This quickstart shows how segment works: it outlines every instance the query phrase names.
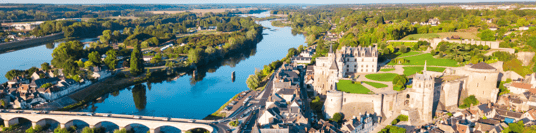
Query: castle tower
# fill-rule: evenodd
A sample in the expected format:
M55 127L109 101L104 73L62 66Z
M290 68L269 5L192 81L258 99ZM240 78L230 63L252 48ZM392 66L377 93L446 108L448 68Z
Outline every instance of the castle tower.
M434 84L435 83L434 78L426 73L426 62L425 60L425 65L424 67L423 74L416 74L413 79L413 82L412 87L408 92L408 96L410 99L409 107L414 109L419 112L419 116L418 116L422 121L426 122L430 122L432 119L433 104L434 90L435 87Z
M343 93L344 92L332 90L330 91L328 91L326 95L327 96L323 107L324 114L327 119L332 118L335 113L337 113L341 112L342 109Z

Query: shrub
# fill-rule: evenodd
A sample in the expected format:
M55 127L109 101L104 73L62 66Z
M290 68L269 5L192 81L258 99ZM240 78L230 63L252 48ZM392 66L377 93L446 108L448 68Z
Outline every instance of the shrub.
M330 119L330 120L338 123L341 122L342 118L343 120L343 117L341 113L336 113L332 116L334 117Z

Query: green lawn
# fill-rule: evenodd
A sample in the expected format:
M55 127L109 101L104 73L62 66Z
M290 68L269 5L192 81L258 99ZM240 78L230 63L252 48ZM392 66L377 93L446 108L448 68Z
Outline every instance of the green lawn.
M339 80L339 82L337 84L337 88L340 92L341 91L349 93L365 94L369 94L371 91L362 85L358 83L356 84L352 83L352 81L350 80Z
M434 58L431 54L424 54L415 56L407 57L403 58L410 61L411 62L402 64L403 65L424 65L425 61L427 61L427 65L442 66L450 66L454 67L458 66L456 61L449 59L438 59ZM390 62L389 65L397 65L394 63Z
M410 40L410 38L412 38L416 40L418 40L420 38L437 38L441 36L435 33L428 33L426 34L415 34L409 35L405 37L402 39L400 40Z
M403 57L410 56L414 55L421 54L421 52L416 52L412 51L410 52L404 53L398 56L399 57Z
M372 82L364 81L362 82L372 86L376 88L381 88L388 87L388 85L380 83Z
M381 73L377 74L371 74L365 75L366 78L371 80L380 81L393 81L393 80L397 74L393 73Z
M412 75L418 72L423 72L421 71L425 68L423 67L403 67L404 69L404 74L408 76L411 75ZM427 71L443 72L446 68L434 67L427 67Z
M396 69L381 69L380 71L388 72L389 71L394 71Z

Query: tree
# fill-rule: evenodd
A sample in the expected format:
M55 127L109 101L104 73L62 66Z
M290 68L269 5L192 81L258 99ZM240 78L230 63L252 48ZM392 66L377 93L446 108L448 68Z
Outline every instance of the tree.
M480 40L487 41L493 41L497 40L495 38L495 33L492 31L488 29L486 30L484 30L480 33L477 35L482 39Z
M49 63L45 62L42 64L41 65L41 69L45 71L49 71L51 68Z
M343 118L342 114L340 113L335 113L331 119L330 120L338 123L341 122L341 121Z
M258 86L259 87L260 80L258 76L259 75L253 74L251 75L249 75L248 79L246 81L248 88L253 89L251 90L255 90Z
M141 74L144 69L142 56L141 51L141 46L139 44L135 43L134 45L134 49L132 53L131 52L130 67L130 73L136 75L137 75Z
M85 129L84 127L81 133L94 133L94 129L89 127L85 127Z
M93 62L89 61L86 61L84 64L85 68L88 69L91 67L95 66Z
M117 65L117 52L115 50L111 49L106 52L106 57L104 61L104 63L108 66L110 70L115 70L115 69Z
M6 103L3 99L0 99L0 104L3 108L7 108Z
M112 32L109 30L104 30L102 33L102 37L101 35L100 40L102 43L109 44L109 42L112 37Z
M101 58L100 54L96 51L91 52L88 56L88 61L90 61L97 65L100 65L101 63Z
M58 127L54 129L54 133L71 133L65 128L60 128L62 127L58 125Z
M14 69L9 71L5 74L5 77L9 80L13 79L15 77L20 76L24 73L23 72L22 70L18 70Z
M114 130L114 132L112 133L127 133L127 130L123 128L124 129L119 130L119 129Z
M507 20L503 18L502 18L497 21L497 25L502 26L507 26L508 24Z
M161 53L160 55L159 53L157 54L151 59L150 63L154 64L159 63L162 61Z

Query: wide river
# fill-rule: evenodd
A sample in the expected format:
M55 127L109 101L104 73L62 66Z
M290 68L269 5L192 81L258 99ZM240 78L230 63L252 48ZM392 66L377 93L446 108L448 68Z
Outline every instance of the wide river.
M103 100L99 102L91 103L85 108L72 111L82 111L103 113L126 114L130 114L146 116L161 116L177 118L184 118L201 119L214 112L236 94L249 89L248 88L245 81L249 75L253 74L256 68L261 69L266 65L274 61L285 57L289 48L296 48L300 45L304 44L305 39L303 35L292 35L290 27L277 27L271 26L271 21L260 21L259 24L268 28L263 30L263 38L257 45L256 49L252 49L231 58L216 62L208 66L199 66L199 74L194 78L190 74L171 80L166 80L155 83L145 83L140 85L132 86L122 90L105 95ZM38 66L45 61L50 63L52 50L49 46L43 45L12 52L0 54L0 61L5 63L0 63L0 73L4 74L11 69L27 69L33 66ZM231 79L231 73L235 71L236 78L234 82ZM8 80L1 76L0 83ZM263 17L269 12L264 12L258 15Z

